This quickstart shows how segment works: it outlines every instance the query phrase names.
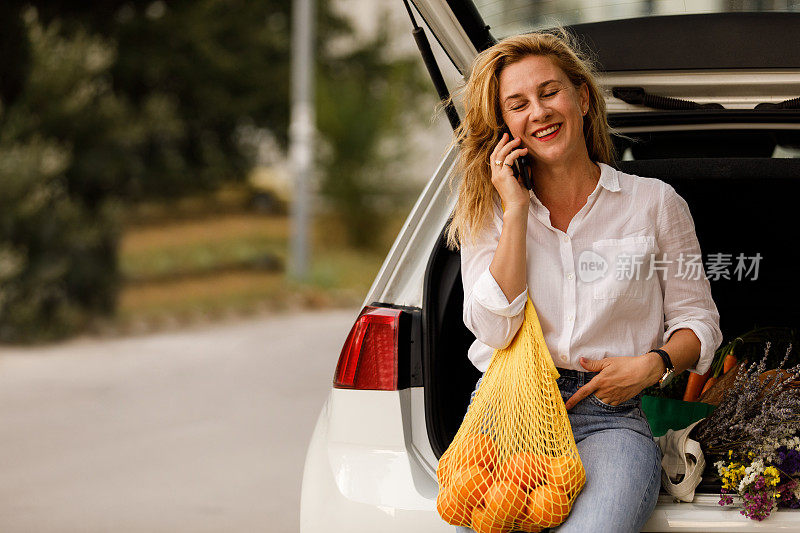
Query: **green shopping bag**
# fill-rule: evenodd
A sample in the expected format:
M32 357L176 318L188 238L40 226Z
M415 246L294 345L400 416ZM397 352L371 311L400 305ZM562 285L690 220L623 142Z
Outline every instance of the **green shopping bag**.
M688 402L676 399L644 395L641 402L641 407L649 423L653 436L658 437L663 435L670 429L677 430L682 429L701 419L707 417L716 407L702 402Z

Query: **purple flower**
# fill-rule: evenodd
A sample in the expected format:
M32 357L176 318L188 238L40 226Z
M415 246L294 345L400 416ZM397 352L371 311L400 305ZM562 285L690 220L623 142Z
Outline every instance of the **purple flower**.
M760 521L768 517L775 505L775 501L768 495L766 491L748 489L742 496L744 507L740 513L752 519ZM759 476L754 485L754 488L758 489L759 481L762 489L765 484L763 476Z
M796 509L800 507L800 502L795 496L793 492L797 485L797 481L791 478L790 480L776 487L776 491L780 493L777 503L779 507Z
M729 505L733 503L733 498L729 494L732 492L725 488L720 488L720 498L719 502L718 502L720 506Z
M777 460L777 467L787 474L792 475L800 472L800 452L793 449L789 449L785 446L781 446L776 450Z

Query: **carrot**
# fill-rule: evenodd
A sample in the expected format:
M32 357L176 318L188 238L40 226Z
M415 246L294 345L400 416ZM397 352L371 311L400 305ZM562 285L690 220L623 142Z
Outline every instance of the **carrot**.
M736 357L733 353L729 353L725 358L723 364L723 374L725 374L735 366L738 362Z
M719 378L715 377L710 377L707 381L703 388L700 396L701 396L715 384L716 384Z
M688 378L685 392L683 397L683 401L689 401L693 402L698 400L705 384L711 375L712 370L710 367L707 372L701 375L690 371Z

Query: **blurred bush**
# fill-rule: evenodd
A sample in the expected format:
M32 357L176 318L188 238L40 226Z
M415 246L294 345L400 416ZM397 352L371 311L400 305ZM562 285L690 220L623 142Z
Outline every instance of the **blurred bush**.
M191 195L210 194L227 184L244 182L256 159L244 137L249 131L268 135L282 151L286 149L289 102L290 1L203 0L155 1L118 0L80 2L7 0L0 5L0 343L58 339L82 329L95 317L116 312L120 292L119 243L129 206L146 202L174 202ZM404 187L404 133L421 108L419 95L428 92L416 59L402 59L392 53L387 27L375 39L344 52L331 53L329 42L353 37L352 28L331 10L327 0L318 0L318 62L321 193L345 221L351 243L363 247L373 246L388 212L413 199L414 191Z
M5 342L35 339L46 340L61 337L84 325L91 314L112 312L118 279L115 250L119 229L116 222L120 206L111 193L122 186L125 147L136 140L135 129L127 127L133 120L129 107L115 95L109 83L108 72L114 56L113 45L80 31L69 38L60 37L55 25L45 28L39 22L34 11L26 10L24 21L30 52L27 77L13 100L4 103L0 133L0 258L0 340Z

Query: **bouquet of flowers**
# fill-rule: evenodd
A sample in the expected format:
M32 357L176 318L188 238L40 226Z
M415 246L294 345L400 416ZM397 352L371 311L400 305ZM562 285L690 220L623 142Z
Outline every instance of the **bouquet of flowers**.
M797 478L800 473L800 391L794 385L800 374L800 364L788 370L782 370L791 352L791 344L783 360L775 372L764 372L770 345L767 341L764 358L757 364L740 365L734 383L725 393L721 403L714 412L696 426L694 434L708 457L721 457L714 464L722 482L720 505L734 504L734 495L741 497L743 508L740 512L753 520L763 520L777 507L800 508L800 489Z
M733 494L738 494L742 500L743 508L740 513L754 520L762 520L769 516L774 507L800 508L800 485L795 476L800 473L800 437L792 437L773 442L774 450L762 457L757 457L754 451L747 452L746 457L737 457L731 449L726 460L716 461L715 466L722 482L720 505L729 505L734 503Z

